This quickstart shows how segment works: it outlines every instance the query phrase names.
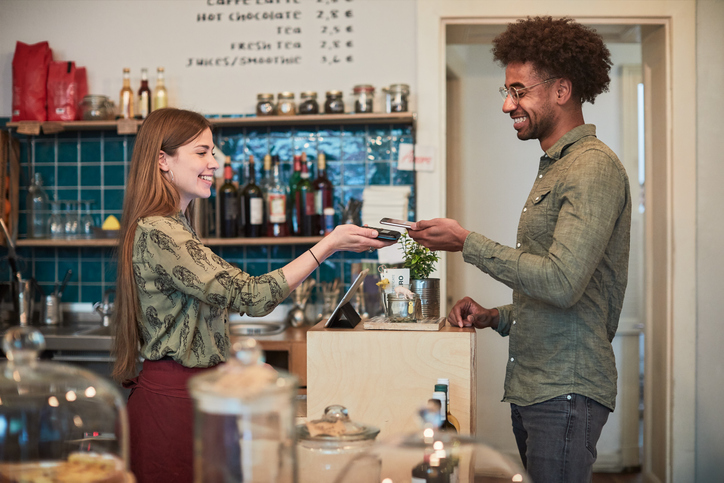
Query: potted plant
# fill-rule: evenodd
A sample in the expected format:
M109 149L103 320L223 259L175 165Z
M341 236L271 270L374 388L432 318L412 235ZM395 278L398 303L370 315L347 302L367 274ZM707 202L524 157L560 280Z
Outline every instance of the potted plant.
M434 252L416 242L409 237L407 233L403 233L399 239L403 252L403 268L408 268L410 271L410 290L420 296L423 317L428 318L436 318L440 316L440 278L429 278L430 274L434 271L436 262L438 262L440 257Z

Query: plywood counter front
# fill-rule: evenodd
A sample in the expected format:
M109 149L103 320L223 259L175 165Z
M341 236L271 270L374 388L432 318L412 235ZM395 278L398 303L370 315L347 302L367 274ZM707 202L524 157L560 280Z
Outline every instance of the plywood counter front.
M355 421L381 427L380 440L413 431L419 427L418 409L432 396L437 379L442 377L450 379L451 413L459 419L462 434L475 434L476 379L474 371L475 363L476 333L474 329L459 329L448 325L435 332L364 330L362 322L354 329L325 329L321 322L307 332L307 418L314 419L320 418L326 406L338 403L348 408L351 419Z

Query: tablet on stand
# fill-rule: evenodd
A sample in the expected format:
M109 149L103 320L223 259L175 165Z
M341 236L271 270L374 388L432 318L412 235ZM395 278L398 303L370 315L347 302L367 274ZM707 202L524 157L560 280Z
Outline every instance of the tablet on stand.
M361 319L360 316L351 304L352 297L362 284L363 281L370 269L366 269L360 272L352 285L334 310L332 314L326 322L324 328L345 328L354 329Z

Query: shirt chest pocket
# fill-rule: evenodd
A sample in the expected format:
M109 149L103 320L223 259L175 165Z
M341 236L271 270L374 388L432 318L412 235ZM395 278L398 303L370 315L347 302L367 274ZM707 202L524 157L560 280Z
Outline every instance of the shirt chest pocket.
M532 239L537 239L546 234L550 229L549 227L550 223L549 219L552 214L552 204L551 187L545 187L541 186L532 193L526 206L522 218L522 225L524 233Z

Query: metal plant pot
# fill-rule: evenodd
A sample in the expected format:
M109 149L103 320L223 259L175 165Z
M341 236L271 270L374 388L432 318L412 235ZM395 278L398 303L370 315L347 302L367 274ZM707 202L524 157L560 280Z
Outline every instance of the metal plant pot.
M418 294L420 298L423 318L436 318L440 317L440 279L436 278L429 278L425 279L414 279L410 280L410 290L414 293Z

